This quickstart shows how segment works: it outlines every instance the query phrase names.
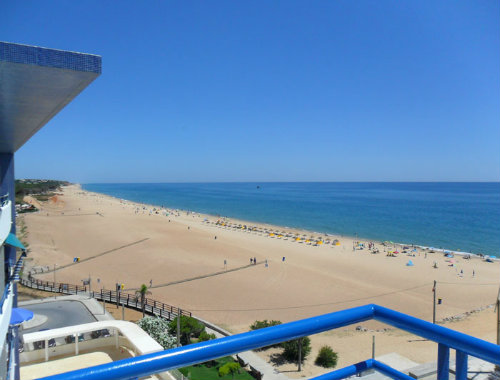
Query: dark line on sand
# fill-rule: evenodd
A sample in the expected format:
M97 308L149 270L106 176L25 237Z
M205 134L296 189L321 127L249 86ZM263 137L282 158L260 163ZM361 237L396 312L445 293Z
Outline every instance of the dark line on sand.
M80 264L80 263L88 261L102 256L134 245L139 244L147 240L149 240L149 238L145 238L140 240L139 240L119 247L111 249L107 251L103 252L97 254L81 260L80 261L76 263L72 263L61 266L60 266L55 270L60 270L71 266ZM49 270L45 272L45 271L42 273L49 273L54 271L53 269L49 269Z
M261 261L256 264L248 264L244 266L234 268L216 272L185 279L174 281L153 286L147 288L150 289L165 287L178 284L197 280L216 276L249 268L265 263L265 261ZM124 289L124 291L137 290L137 288L130 288L128 289Z

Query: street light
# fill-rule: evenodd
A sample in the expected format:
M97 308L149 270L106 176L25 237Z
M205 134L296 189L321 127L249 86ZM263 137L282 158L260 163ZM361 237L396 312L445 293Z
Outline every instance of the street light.
M54 289L55 291L56 281L56 268L57 264L54 264L54 268L53 272L54 276L53 276L54 278L53 280L54 284ZM57 291L54 292L55 294L54 298L56 299L57 297Z

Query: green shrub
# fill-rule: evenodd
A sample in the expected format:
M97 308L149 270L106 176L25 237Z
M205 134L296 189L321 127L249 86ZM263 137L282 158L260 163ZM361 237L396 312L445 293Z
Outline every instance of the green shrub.
M199 321L192 317L185 316L181 316L180 325L181 344L186 345L191 343L191 337L198 338L203 331L205 331L205 326ZM177 317L169 323L169 333L176 336L177 332Z
M228 362L220 367L219 370L219 376L222 377L231 374L234 379L234 374L239 372L241 367L239 363L237 362Z
M290 341L284 342L283 341L282 346L284 349L283 353L283 357L288 361L293 362L297 362L299 358L299 339ZM302 339L301 359L302 363L309 354L311 350L310 341L310 337L304 337L300 339Z
M202 331L199 336L198 338L198 342L208 341L211 340L216 339L216 338L215 334L211 333L207 333L206 331Z
M315 362L316 365L321 366L327 368L332 368L336 367L338 359L338 356L336 352L334 352L332 348L328 346L323 346L320 350L316 359Z

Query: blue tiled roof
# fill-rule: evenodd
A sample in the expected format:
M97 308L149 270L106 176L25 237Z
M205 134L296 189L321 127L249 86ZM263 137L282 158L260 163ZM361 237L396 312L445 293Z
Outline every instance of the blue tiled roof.
M0 61L57 68L96 73L100 74L102 70L101 61L102 61L100 56L74 52L44 48L40 47L3 42L0 41Z

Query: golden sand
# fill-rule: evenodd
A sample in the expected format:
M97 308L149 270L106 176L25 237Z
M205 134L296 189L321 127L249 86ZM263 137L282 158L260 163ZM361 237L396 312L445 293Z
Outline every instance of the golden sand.
M455 256L455 267L442 254L418 252L412 257L401 254L396 257L385 256L388 248L376 243L380 253L372 254L367 249L353 251L353 239L329 235L329 240L340 239L340 247L329 244L313 245L283 237L215 225L216 217L193 213L152 211L153 207L84 191L77 186L67 186L57 200L43 204L40 212L24 216L31 250L28 265L32 267L72 264L74 257L95 258L57 270L57 282L80 283L91 274L93 291L100 288L114 289L115 282L124 283L126 288L136 288L152 281L152 298L192 311L195 315L235 332L247 331L250 324L257 319L275 319L286 322L374 302L426 320L432 320L433 281L438 280L437 294L443 301L437 310L437 320L494 304L498 290L500 264L487 263L477 258L467 260ZM370 355L372 335L377 335L377 354L396 351L418 362L435 360L435 345L410 336L396 331L382 332L354 331L351 327L313 337L313 352L302 375L317 373L312 364L319 345L329 344L340 353L340 366L364 359ZM494 312L489 309L465 320L447 324L452 328L492 341L495 335ZM259 224L259 227L316 237L320 235ZM162 287L156 286L218 272L218 275ZM367 329L378 330L388 327L372 322L363 324ZM37 276L51 281L54 274L48 273ZM256 223L229 220L230 223L252 225ZM259 264L250 266L250 259L255 257ZM220 274L224 269L245 268ZM412 259L414 266L405 266Z

